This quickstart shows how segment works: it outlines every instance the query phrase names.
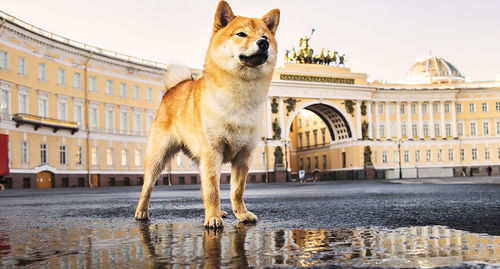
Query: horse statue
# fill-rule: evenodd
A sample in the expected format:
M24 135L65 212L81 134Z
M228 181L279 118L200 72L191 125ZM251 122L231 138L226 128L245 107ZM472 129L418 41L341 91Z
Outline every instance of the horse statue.
M344 54L340 56L339 57L339 61L338 66L343 65L344 68L345 66L345 54Z
M331 56L330 55L330 51L331 50L327 49L326 56L325 56L323 61L324 65L329 65L332 60Z
M321 49L320 54L313 57L313 63L316 64L324 64L325 57L324 53L324 49Z
M337 53L338 55L337 51L333 50L332 51L331 62L335 65L337 65Z

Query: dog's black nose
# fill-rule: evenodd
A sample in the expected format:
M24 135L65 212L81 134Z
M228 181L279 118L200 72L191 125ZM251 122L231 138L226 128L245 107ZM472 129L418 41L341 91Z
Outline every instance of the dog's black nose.
M256 44L258 45L259 49L263 50L267 50L269 47L269 42L265 39L259 39Z

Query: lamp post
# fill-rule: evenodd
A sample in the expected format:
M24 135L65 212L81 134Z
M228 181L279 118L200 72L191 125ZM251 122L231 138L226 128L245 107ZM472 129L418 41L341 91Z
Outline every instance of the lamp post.
M399 159L398 157L399 161L399 179L402 179L401 158L401 145L402 141L400 138L398 141L398 147Z
M288 182L289 181L288 166L287 151L288 153L287 149L288 141L284 139L282 139L283 145L284 143L285 150L284 155L285 153L285 160L286 182Z

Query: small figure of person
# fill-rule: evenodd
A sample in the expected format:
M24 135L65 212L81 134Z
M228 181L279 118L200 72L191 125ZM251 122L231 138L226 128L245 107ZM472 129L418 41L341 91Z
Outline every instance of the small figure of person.
M490 166L487 167L488 176L491 176L492 172L492 167Z
M470 168L470 177L473 177L473 168Z
M466 175L466 168L464 167L463 166L461 170L461 174L464 178Z

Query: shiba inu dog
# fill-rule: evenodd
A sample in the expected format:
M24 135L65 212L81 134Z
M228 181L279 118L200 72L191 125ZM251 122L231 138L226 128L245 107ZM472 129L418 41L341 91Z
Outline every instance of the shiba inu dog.
M279 23L280 13L278 9L271 10L261 18L250 18L234 15L230 6L224 1L220 1L216 11L213 32L206 57L202 77L194 80L188 71L185 76L178 70L167 70L166 83L168 90L164 95L149 134L144 166L144 184L135 215L136 219L147 219L150 199L155 182L168 160L181 150L200 164L201 190L205 208L205 227L216 228L224 226L222 218L227 212L221 211L219 183L222 163L231 162L230 196L234 215L242 222L257 222L257 216L247 210L243 198L247 176L258 137L258 129L276 61L277 47L275 35Z

